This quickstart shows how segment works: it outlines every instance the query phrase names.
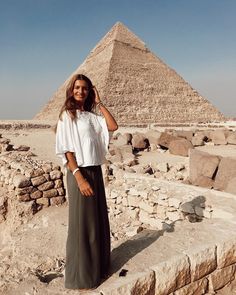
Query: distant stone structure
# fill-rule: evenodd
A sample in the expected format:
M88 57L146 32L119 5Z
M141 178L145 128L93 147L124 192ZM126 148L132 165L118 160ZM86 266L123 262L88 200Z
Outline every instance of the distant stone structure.
M119 123L135 124L144 123L156 123L200 122L221 121L225 119L223 115L212 105L195 90L181 77L150 51L142 41L126 27L122 23L118 22L112 28L102 39L78 68L64 83L56 92L51 99L41 111L36 115L34 119L45 120L57 120L59 111L65 99L65 89L72 75L78 73L82 73L89 76L93 82L97 87L104 102L110 109Z

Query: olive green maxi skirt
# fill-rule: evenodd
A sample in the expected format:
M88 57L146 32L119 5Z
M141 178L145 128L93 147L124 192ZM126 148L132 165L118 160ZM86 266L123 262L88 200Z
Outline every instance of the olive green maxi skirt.
M94 192L94 196L86 197L82 195L77 185L75 178L71 172L67 169L67 188L69 203L69 213L68 234L66 248L65 284L66 288L72 289L93 288L99 285L101 281L108 273L110 261L110 232L105 193L103 178L101 168L101 166L90 166L88 167L81 167L80 170L83 175L89 182Z

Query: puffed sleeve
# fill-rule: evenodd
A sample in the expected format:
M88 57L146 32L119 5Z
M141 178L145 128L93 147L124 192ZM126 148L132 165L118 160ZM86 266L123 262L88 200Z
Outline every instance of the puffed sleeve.
M65 154L67 152L75 152L72 139L71 132L71 119L68 114L64 112L61 119L60 118L57 124L56 137L56 155L58 155L62 160L63 165L64 167L67 162L67 160Z
M105 118L99 115L96 115L96 118L98 123L101 128L101 141L103 145L105 153L109 152L108 151L109 139L109 133Z

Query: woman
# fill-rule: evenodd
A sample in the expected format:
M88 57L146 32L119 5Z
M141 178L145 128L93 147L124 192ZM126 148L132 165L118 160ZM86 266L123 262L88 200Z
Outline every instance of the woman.
M66 99L59 116L56 134L56 154L62 158L63 165L67 166L67 172L66 176L67 184L67 190L69 202L69 216L68 233L66 249L65 287L71 289L89 289L97 287L103 278L107 276L110 260L110 234L109 223L106 204L104 184L102 176L101 165L104 161L108 147L109 137L108 131L115 131L119 127L111 114L101 101L97 90L88 77L77 73L71 80L66 92ZM95 106L99 108L104 117L98 115L93 112Z

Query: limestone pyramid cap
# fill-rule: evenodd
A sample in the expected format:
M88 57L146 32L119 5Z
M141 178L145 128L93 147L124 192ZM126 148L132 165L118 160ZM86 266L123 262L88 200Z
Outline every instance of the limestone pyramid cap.
M138 37L126 27L123 23L119 22L117 22L111 29L100 41L96 46L91 52L92 54L96 52L114 42L120 42L133 47L133 48L137 48L141 50L148 51L149 51L145 43Z

